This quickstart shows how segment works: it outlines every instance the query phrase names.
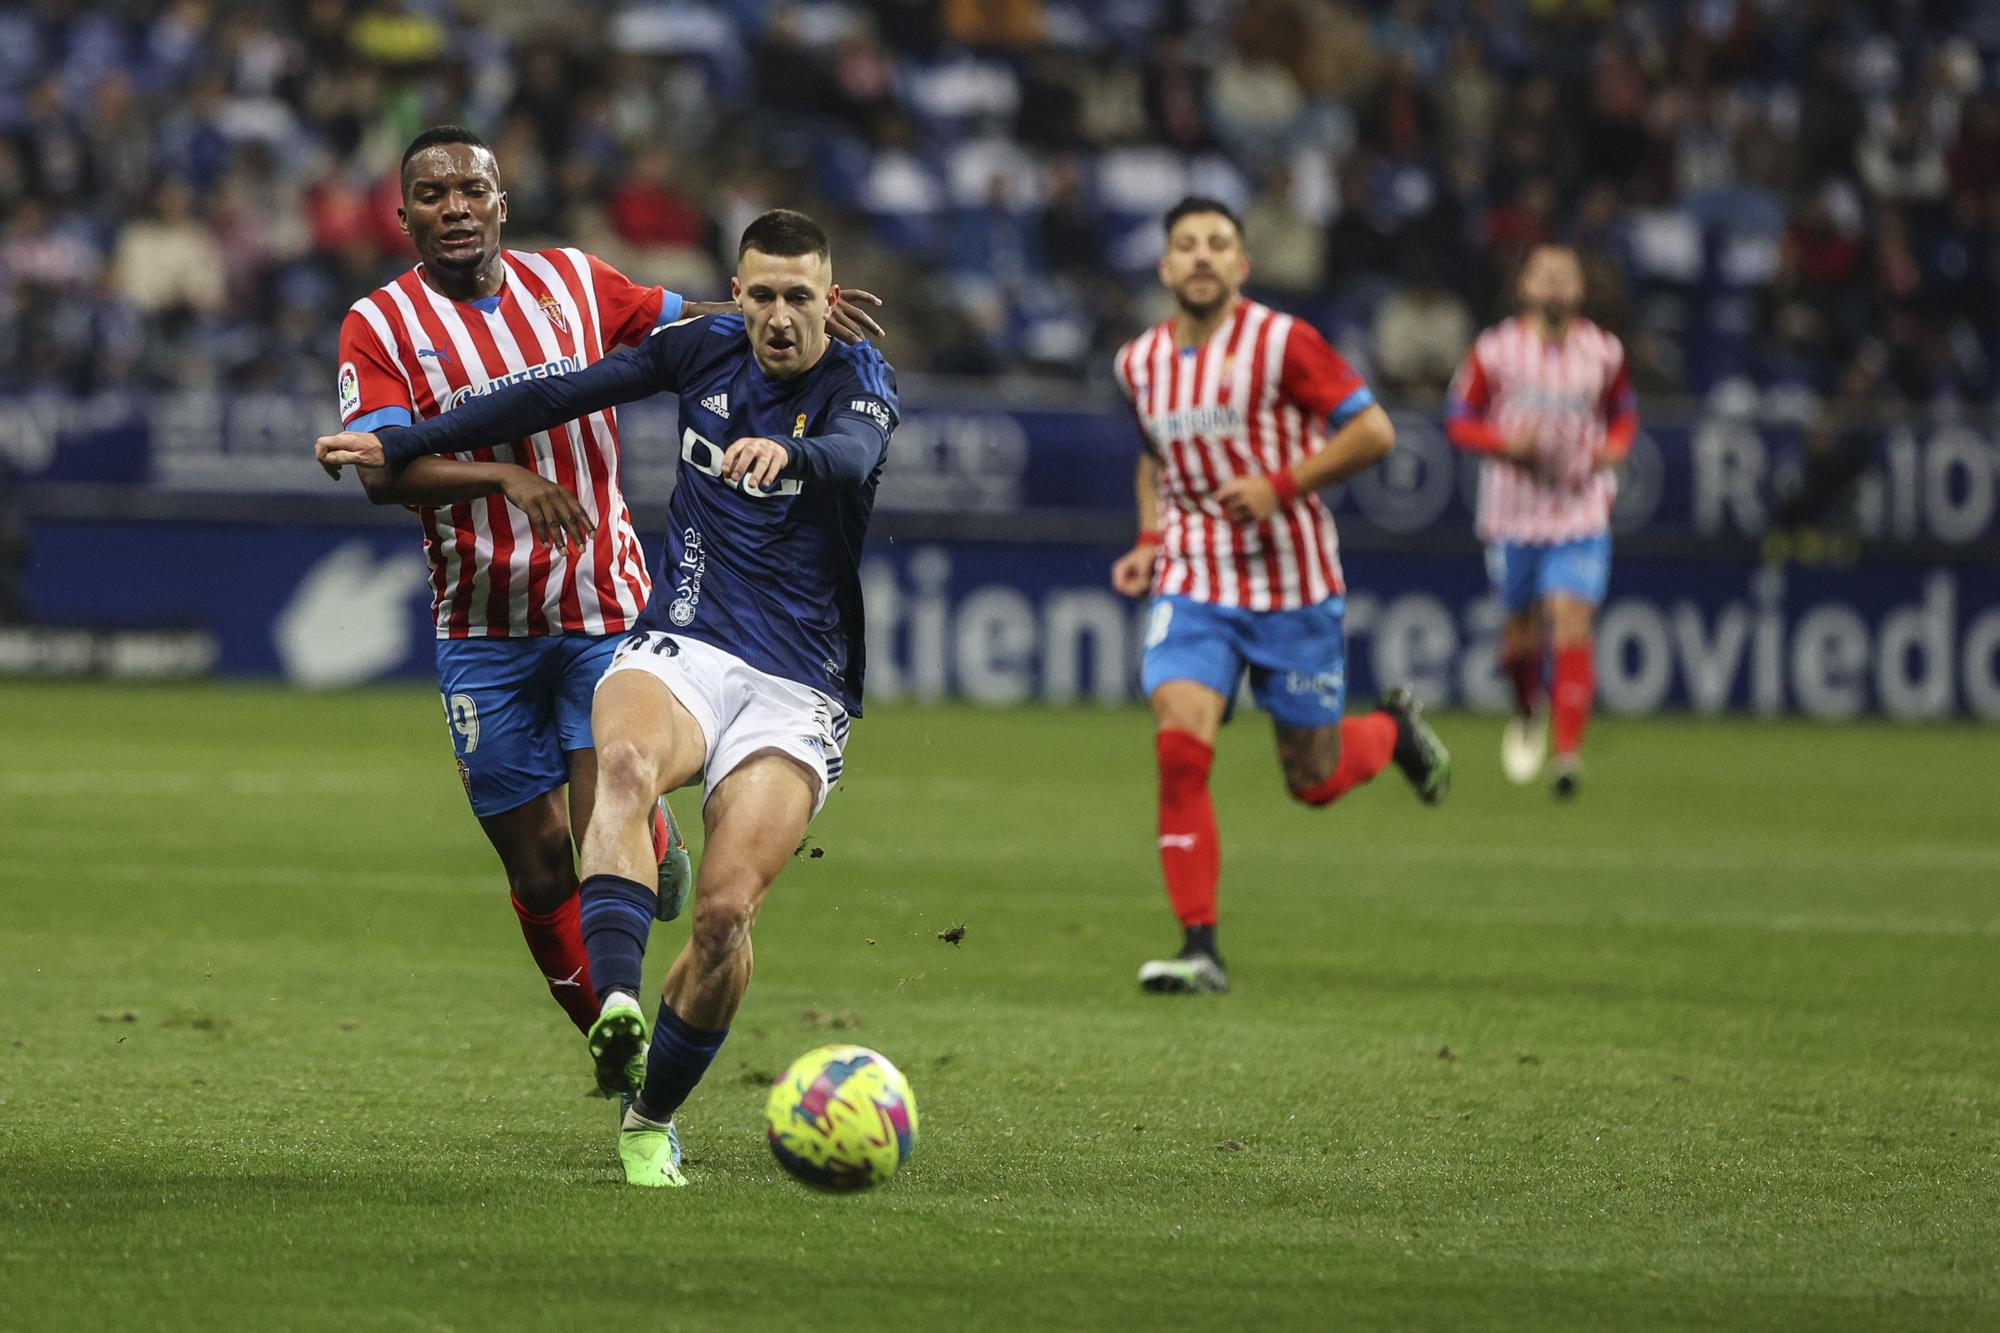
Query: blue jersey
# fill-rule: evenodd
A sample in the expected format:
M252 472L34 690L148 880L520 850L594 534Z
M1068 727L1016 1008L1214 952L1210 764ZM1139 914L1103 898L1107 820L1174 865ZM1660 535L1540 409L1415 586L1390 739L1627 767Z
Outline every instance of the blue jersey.
M860 716L866 650L858 563L891 433L899 417L892 368L872 345L832 342L818 363L793 379L769 380L753 357L741 314L727 313L685 321L659 329L639 345L570 373L505 386L409 428L383 433L385 453L393 465L423 454L452 453L512 439L655 393L678 394L681 468L670 502L664 566L638 627L687 635L730 652L760 670L826 692ZM769 490L721 479L721 461L729 442L758 435L781 442L790 461Z

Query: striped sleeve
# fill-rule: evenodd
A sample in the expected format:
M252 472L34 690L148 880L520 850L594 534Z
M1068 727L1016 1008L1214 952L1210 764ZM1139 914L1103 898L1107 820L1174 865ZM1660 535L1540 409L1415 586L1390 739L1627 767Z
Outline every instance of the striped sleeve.
M598 306L605 347L634 346L656 329L680 319L684 304L682 295L659 286L648 286L637 283L595 255L586 255Z
M1377 401L1362 377L1308 322L1293 318L1286 336L1279 379L1279 396L1311 416L1324 418L1329 428L1336 432Z
M1628 363L1623 347L1616 338L1610 338L1610 351L1615 367L1600 403L1600 409L1606 424L1602 453L1616 461L1627 456L1639 428L1635 393L1631 382Z
M352 431L371 431L385 427L410 425L416 409L410 383L358 305L348 311L340 331L337 391L343 428Z
M1473 453L1498 454L1504 446L1504 436L1491 415L1493 404L1492 388L1481 360L1479 343L1474 344L1453 381L1448 394L1446 424L1447 439L1457 448Z

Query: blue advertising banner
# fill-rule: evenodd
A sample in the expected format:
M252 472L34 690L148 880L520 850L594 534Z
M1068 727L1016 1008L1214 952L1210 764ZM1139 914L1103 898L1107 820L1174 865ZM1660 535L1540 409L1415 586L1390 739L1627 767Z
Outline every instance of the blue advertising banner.
M1963 716L2000 720L2000 582L1990 569L1933 564L1882 564L1843 570L1650 557L1617 558L1599 635L1601 700L1608 712L1643 713L1672 708L1845 718L1876 711L1907 720ZM48 521L35 524L24 593L45 624L206 629L214 638L213 667L228 674L280 675L310 688L430 674L433 654L427 592L414 526L290 527L245 523ZM870 700L960 697L982 702L1122 702L1136 698L1142 607L1112 594L1106 576L1119 548L1106 545L881 542L874 542L864 568L870 639ZM1349 690L1363 700L1391 683L1410 682L1435 702L1498 709L1505 691L1495 672L1494 636L1501 616L1478 561L1389 553L1348 554Z
M0 398L0 460L24 487L123 488L151 494L336 499L353 488L331 484L309 460L311 439L337 425L330 401L309 395L184 393L148 397L109 393L81 400L55 395ZM1008 519L1069 519L1062 531L1073 541L1093 522L1102 538L1130 529L1136 435L1128 415L1115 404L1053 408L932 396L912 391L878 498L880 512L988 521L981 533L1006 532ZM1766 533L1775 503L1803 468L1812 432L1798 421L1652 412L1623 472L1616 530L1660 542L1756 541ZM1833 442L1867 461L1849 502L1853 532L1863 541L1978 552L1991 561L2000 551L2000 436L1991 423L1914 418L1870 427L1843 427ZM1470 529L1479 463L1450 449L1434 411L1397 411L1398 445L1386 461L1331 497L1353 547L1372 542L1409 550L1440 534L1462 542ZM623 482L643 527L673 486L678 437L672 402L655 399L622 408Z

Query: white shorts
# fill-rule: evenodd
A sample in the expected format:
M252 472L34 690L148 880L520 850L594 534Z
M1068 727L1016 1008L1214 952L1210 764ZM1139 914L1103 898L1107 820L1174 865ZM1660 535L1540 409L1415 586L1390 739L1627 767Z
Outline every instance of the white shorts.
M706 743L702 777L710 794L729 774L759 752L776 751L796 760L819 778L812 813L816 816L841 773L849 718L842 705L824 693L754 668L734 655L702 641L658 631L638 631L625 638L598 684L620 671L641 670L659 679L697 722Z

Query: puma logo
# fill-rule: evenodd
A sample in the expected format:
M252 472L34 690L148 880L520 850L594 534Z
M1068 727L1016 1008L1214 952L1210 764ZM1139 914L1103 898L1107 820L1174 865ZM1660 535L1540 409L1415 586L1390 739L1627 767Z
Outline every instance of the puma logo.
M544 977L551 989L563 987L581 988L580 978L584 969L581 965L566 978Z

